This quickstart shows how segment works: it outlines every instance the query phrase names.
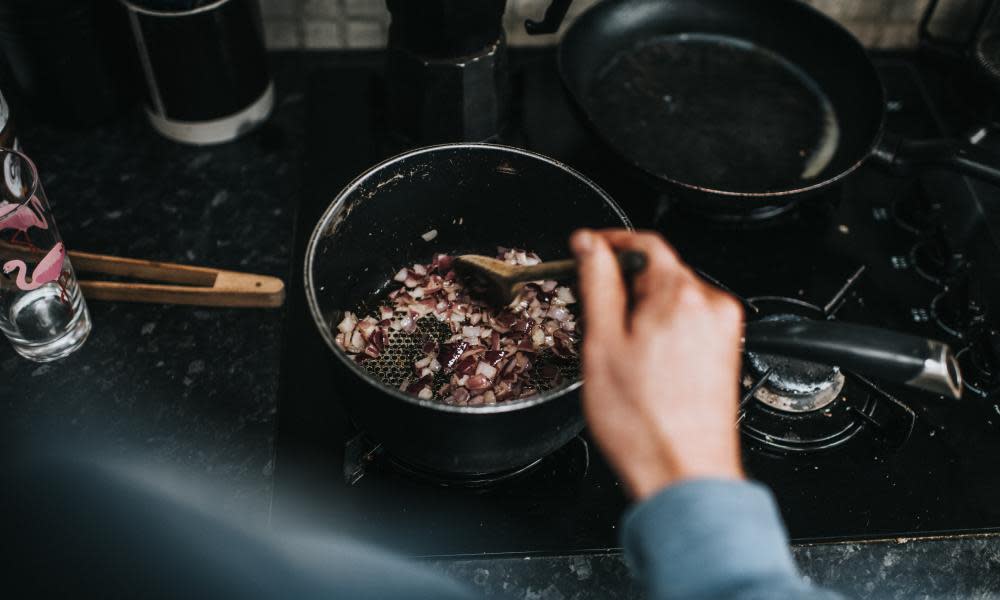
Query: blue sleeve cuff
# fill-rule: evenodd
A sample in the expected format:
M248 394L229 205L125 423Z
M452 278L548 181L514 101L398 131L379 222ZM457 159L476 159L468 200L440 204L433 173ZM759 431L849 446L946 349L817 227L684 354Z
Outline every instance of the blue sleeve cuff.
M814 592L800 578L789 550L782 522L770 492L762 485L745 481L701 479L686 481L670 486L629 510L624 518L623 542L628 560L637 577L645 583L652 598L722 598L774 592L774 598L792 592Z

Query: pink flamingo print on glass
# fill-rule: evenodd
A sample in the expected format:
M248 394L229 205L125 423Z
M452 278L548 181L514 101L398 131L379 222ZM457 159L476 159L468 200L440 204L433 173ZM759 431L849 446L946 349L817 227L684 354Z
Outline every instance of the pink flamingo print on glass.
M15 283L18 288L24 291L31 291L39 288L46 283L54 281L59 282L61 300L67 302L66 293L60 280L63 273L63 265L66 255L65 245L61 242L57 242L50 250L41 261L37 263L32 273L30 283L26 279L27 267L24 261L17 259L8 260L1 269L6 276L17 270Z
M24 243L32 245L27 232L31 228L48 229L48 223L44 216L44 209L42 203L36 196L32 196L27 204L19 205L8 202L0 205L0 229L7 229L14 230L14 234L8 242L13 243L17 241L18 236L22 237Z
M0 148L0 164L12 164L19 176L0 180L0 327L18 353L32 360L44 362L64 357L81 347L92 329L89 314L53 216L39 179L37 169L28 157L18 151Z

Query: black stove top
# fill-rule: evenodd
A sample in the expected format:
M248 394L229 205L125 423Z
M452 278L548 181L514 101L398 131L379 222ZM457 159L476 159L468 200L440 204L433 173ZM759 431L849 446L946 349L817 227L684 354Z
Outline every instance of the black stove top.
M895 328L950 341L958 350L972 385L958 402L828 369L812 374L822 383L807 403L788 404L785 366L747 360L741 418L747 471L774 489L793 541L823 541L949 534L1000 529L1000 394L995 387L1000 343L989 327L1000 325L1000 302L989 297L998 293L1000 192L944 173L927 173L918 178L895 178L866 166L831 194L811 199L773 218L736 223L705 218L640 183L589 135L560 88L551 51L516 51L512 54L519 128L508 142L558 158L584 172L617 198L639 227L659 229L701 273L745 300L753 317L781 314L831 318ZM358 535L417 555L441 555L570 553L618 547L618 522L627 502L620 486L586 434L530 468L493 477L451 482L392 462L352 426L340 407L326 349L308 316L299 273L292 285L278 424L273 518L279 522ZM314 74L310 95L307 179L297 224L296 245L299 261L313 224L341 187L365 168L403 149L381 134L379 61L358 60ZM889 130L914 136L934 136L948 126L936 116L933 77L924 76L910 57L884 55L876 60L890 101Z

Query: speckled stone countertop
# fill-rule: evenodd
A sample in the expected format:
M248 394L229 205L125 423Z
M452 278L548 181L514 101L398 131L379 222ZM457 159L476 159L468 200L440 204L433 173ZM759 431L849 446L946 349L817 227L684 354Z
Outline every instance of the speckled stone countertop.
M19 358L6 343L0 345L0 367L5 385L0 390L3 431L42 444L52 439L76 452L98 453L209 480L221 490L227 510L239 518L265 522L270 500L270 479L283 310L226 309L99 302L89 302L94 328L84 347L67 359L41 366ZM15 117L23 149L36 163L61 232L69 249L262 273L288 279L292 226L300 180L303 116L299 61L277 59L275 75L281 93L272 121L238 142L209 147L195 147L173 143L155 134L138 108L95 129L73 131L37 123L27 111Z
M273 443L283 311L203 308L91 302L94 331L82 350L65 360L42 366L19 359L6 344L0 344L0 418L6 439L48 440L158 467L211 482L219 490L225 510L251 523L266 524L271 490ZM95 130L68 131L34 123L29 114L22 117L18 128L27 153L36 160L66 243L71 249L212 266L289 277L293 217L300 189L304 139L304 100L308 71L336 60L336 53L278 53L273 57L278 99L275 117L263 128L238 142L207 148L177 145L155 135L137 110ZM793 552L807 578L859 598L1000 598L1000 537L972 537L957 539L796 547ZM545 600L643 597L618 553L575 556L436 561L431 564L482 590L486 596Z
M959 539L836 544L793 547L793 554L804 576L815 584L841 592L848 598L880 599L889 598L977 599L1000 598L1000 539L993 537L971 537ZM572 556L435 561L432 566L472 585L489 598L520 598L526 600L642 599L647 597L630 577L626 563L620 553Z

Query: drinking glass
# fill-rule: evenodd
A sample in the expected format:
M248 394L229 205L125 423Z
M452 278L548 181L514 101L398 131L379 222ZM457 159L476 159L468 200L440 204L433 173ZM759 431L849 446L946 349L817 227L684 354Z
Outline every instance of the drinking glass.
M92 327L87 308L46 198L34 163L24 154L15 150L0 148L0 163L3 169L3 180L0 186L0 328L20 355L38 362L46 362L67 356L83 344Z

